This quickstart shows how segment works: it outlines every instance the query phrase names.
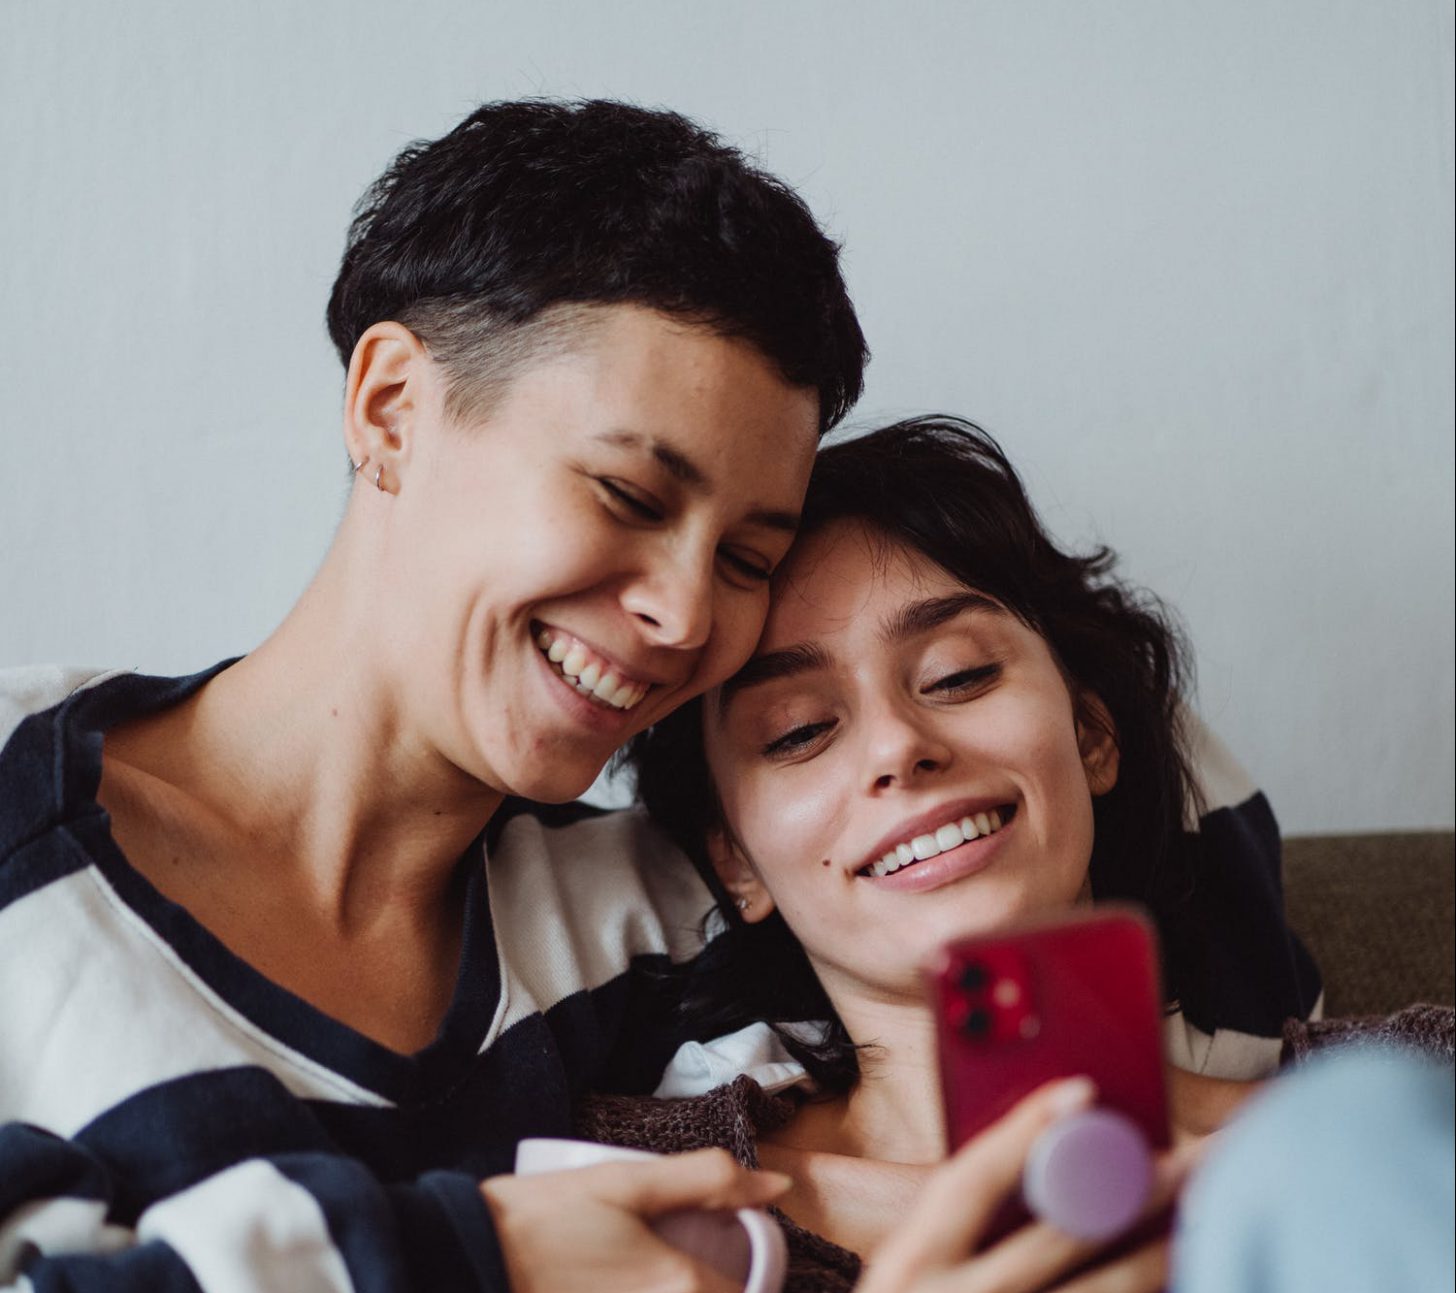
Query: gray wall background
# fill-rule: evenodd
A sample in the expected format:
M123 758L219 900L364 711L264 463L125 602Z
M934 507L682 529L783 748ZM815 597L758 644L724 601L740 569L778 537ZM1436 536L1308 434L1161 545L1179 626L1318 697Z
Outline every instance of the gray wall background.
M282 617L325 549L346 492L337 424L341 379L321 322L352 202L404 143L442 132L481 99L529 94L618 96L677 108L713 126L797 186L846 248L847 273L875 354L857 425L927 409L971 415L1004 440L1053 529L1068 542L1111 542L1130 572L1179 606L1198 648L1200 708L1269 792L1286 830L1451 826L1453 819L1452 15L1449 0L1066 0L474 3L458 0L196 3L0 0L0 665L55 659L186 671L251 647Z

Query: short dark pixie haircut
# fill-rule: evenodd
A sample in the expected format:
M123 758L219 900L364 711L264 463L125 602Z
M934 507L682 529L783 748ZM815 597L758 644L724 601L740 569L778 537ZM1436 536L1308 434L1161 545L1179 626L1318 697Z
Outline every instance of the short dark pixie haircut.
M839 270L838 251L797 194L711 134L677 114L616 102L527 100L484 104L441 139L408 146L359 201L327 312L328 331L346 368L359 337L373 323L392 319L411 329L447 371L449 412L458 419L479 413L519 364L545 347L562 347L590 318L592 305L637 304L751 343L794 385L818 391L821 433L836 424L859 396L868 351Z
M1166 997L1172 1001L1190 967L1200 962L1191 904L1197 869L1198 837L1184 830L1185 810L1196 803L1180 727L1180 699L1189 680L1186 650L1170 614L1155 598L1114 578L1115 555L1104 546L1081 556L1059 549L1041 525L1018 476L993 438L972 424L952 417L927 415L821 450L811 479L800 538L846 518L863 522L877 538L914 548L963 584L993 598L1048 642L1076 697L1085 689L1101 699L1112 722L1121 761L1116 786L1094 800L1095 839L1089 871L1094 899L1134 901L1148 908L1162 936ZM702 701L684 707L635 739L623 760L635 773L638 798L705 876L718 901L718 918L724 927L695 961L676 972L684 1029L700 1037L723 1035L756 1021L770 1022L825 1093L847 1091L859 1077L859 1056L833 1012L802 949L777 912L755 925L742 921L706 861L706 837L722 818L703 750ZM830 1022L822 1043L780 1026L805 1019ZM1082 704L1078 718L1096 724L1096 710Z

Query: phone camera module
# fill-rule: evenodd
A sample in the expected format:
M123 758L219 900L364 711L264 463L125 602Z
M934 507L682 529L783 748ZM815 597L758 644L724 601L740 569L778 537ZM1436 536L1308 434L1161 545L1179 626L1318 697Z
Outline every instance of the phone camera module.
M966 1013L962 1025L962 1030L965 1035L974 1039L981 1039L989 1035L993 1024L993 1016L989 1010L982 1008L973 1008Z
M958 981L960 989L965 992L972 993L983 991L988 985L990 981L990 974L988 969L983 963L973 961L967 963L961 968Z

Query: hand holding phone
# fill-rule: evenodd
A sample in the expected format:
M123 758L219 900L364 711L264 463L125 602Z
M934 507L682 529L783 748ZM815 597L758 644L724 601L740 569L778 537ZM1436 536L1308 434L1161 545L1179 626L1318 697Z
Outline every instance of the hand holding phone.
M1161 1042L1161 1011L1155 937L1147 920L1130 908L1105 908L959 941L946 949L930 974L938 1023L942 1085L949 1146L953 1150L992 1124L1032 1090L1053 1079L1086 1075L1098 1089L1096 1108L1051 1127L1031 1150L1023 1177L1022 1199L1009 1201L983 1239L986 1244L1024 1223L1032 1212L1085 1239L1102 1239L1118 1233L1140 1213L1152 1181L1151 1155L1170 1144Z

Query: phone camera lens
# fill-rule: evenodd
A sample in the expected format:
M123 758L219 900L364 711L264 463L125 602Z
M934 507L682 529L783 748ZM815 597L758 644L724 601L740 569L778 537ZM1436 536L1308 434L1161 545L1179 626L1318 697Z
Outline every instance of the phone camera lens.
M971 962L962 967L959 977L959 987L965 992L978 992L984 990L988 985L990 976L986 966L978 962Z
M979 1038L986 1036L989 1032L992 1024L992 1016L990 1011L977 1007L967 1012L962 1025L962 1030L968 1037Z

